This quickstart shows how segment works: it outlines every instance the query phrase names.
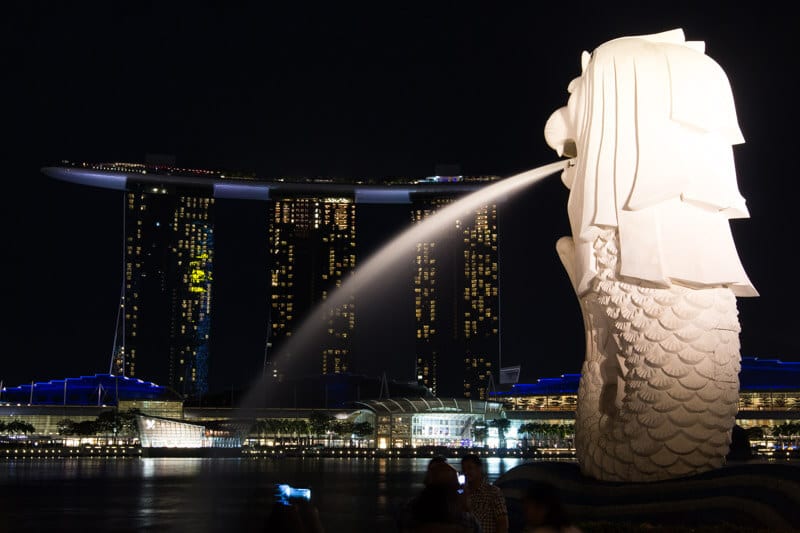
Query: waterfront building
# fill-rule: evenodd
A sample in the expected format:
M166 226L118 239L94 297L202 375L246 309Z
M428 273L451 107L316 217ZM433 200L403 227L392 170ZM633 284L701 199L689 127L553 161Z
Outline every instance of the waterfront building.
M736 424L746 429L757 428L767 435L775 428L783 425L797 423L800 418L800 362L785 362L775 359L763 359L751 357L744 357L741 364L739 402ZM510 438L516 438L516 432L524 423L535 422L551 425L574 425L575 410L578 400L580 374L564 374L555 378L543 378L531 383L517 383L507 390L495 391L490 396L494 401L502 402L507 418L513 421L508 434Z
M182 398L166 387L118 375L100 374L2 388L0 392L0 422L7 424L17 419L33 424L37 436L58 437L58 423L66 418L74 422L90 421L109 411L138 409L143 417L165 421L152 424L151 444L189 435L197 447L231 446L236 442L270 446L287 442L287 430L280 429L270 435L251 430L251 421L279 420L282 424L294 420L308 422L316 415L323 414L340 422L369 422L375 433L356 439L360 445L380 448L485 446L489 448L537 445L541 447L569 446L572 436L580 375L574 373L513 386L509 390L492 392L490 401L424 396L425 389L415 384L387 383L395 395L386 395L386 383L365 377L336 374L320 376L320 381L297 380L299 393L292 394L294 386L289 379L276 385L286 389L285 403L278 407L254 407L246 412L250 422L242 420L242 412L230 406L184 406ZM800 438L800 363L745 357L742 362L740 400L737 422L767 454ZM329 434L321 439L327 446L352 446L354 441L350 436ZM310 391L316 391L317 397L305 398ZM299 441L302 435L298 434L288 440Z
M376 442L378 449L432 446L455 447L469 447L483 441L479 433L479 428L486 428L488 421L502 417L502 403L472 400L460 398L397 398L393 399L363 401L357 403L374 413ZM499 441L495 438L488 441L487 445L497 447Z
M137 423L140 443L142 448L241 448L245 431L233 427L229 424L196 424L178 420L144 415L137 415Z
M0 392L0 422L8 423L16 419L27 421L35 427L37 435L59 435L58 423L66 418L75 423L94 420L102 413L114 410L125 412L133 409L152 416L177 419L183 418L183 399L170 388L127 376L108 374L95 375L38 382L3 388Z

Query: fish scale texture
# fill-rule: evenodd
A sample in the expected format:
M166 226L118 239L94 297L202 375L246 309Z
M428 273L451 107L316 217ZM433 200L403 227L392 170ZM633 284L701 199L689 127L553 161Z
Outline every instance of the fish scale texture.
M734 294L725 286L695 289L673 284L671 288L657 288L629 279L621 280L618 271L618 240L616 230L606 230L595 241L594 249L598 273L592 284L592 289L580 299L587 332L587 353L580 384L576 420L576 449L583 473L602 480L617 481L653 481L691 475L721 467L728 452L738 404L740 357L738 313Z

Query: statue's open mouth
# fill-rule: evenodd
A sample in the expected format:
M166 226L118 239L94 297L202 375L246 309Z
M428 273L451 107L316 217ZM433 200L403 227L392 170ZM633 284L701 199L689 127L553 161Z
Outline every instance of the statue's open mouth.
M569 158L577 158L577 149L576 142L572 139L566 139L562 147L562 156Z

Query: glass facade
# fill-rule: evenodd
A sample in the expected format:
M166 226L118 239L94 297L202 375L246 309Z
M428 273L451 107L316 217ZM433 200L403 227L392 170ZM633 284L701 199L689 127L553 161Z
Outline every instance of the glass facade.
M476 442L476 428L485 427L490 420L502 417L501 404L460 398L439 398L402 398L364 401L360 403L375 412L376 434L376 446L381 449L428 446L442 446L451 447L470 446Z
M435 240L416 243L413 282L416 335L416 376L418 383L430 389L434 395L459 396L476 399L486 399L492 376L499 373L500 340L499 333L499 306L497 208L496 203L481 206L472 216L457 221L455 226ZM412 221L419 224L440 209L456 200L451 196L417 194L413 196ZM444 376L448 376L447 383L443 383Z
M242 446L242 437L231 430L210 428L203 425L192 424L176 420L139 415L137 419L140 443L143 448L237 448Z
M469 446L473 439L473 429L478 417L468 413L431 413L414 415L412 421L412 446Z
M126 194L125 218L124 341L117 350L111 372L133 377L141 376L168 385L184 396L196 396L207 392L214 248L213 203L210 190L186 190L141 183L131 183Z
M210 447L210 443L206 440L204 426L192 424L171 420L152 417L137 416L141 446L145 448L195 448Z
M473 220L467 222L459 221L457 227L463 237L463 295L459 302L461 311L458 315L462 323L462 331L465 345L464 396L468 398L486 399L492 374L499 376L499 309L497 209L495 204L484 206L478 209Z
M436 241L416 242L413 279L415 321L417 382L426 387L436 396L439 391L437 363L441 353L441 341L438 325L441 321L442 297L439 292L443 289L441 279L443 265L439 261ZM412 212L412 222L417 223L422 222L434 213L439 208L452 202L453 198L428 197L417 199Z
M270 272L270 332L271 354L276 356L305 317L318 303L326 300L331 292L340 287L356 266L356 227L355 223L356 205L353 197L292 197L273 197L269 219L269 238L271 259ZM355 324L355 302L352 296L342 305L324 307L320 317L323 322L325 335L318 353L319 366L315 370L325 375L348 372L352 337ZM285 369L281 369L276 360L272 359L269 365L273 377L280 379Z

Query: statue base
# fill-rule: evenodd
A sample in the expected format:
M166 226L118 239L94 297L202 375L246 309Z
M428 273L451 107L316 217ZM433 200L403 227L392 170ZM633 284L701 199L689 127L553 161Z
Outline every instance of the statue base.
M573 523L588 526L606 523L633 526L634 530L644 527L688 527L730 525L732 531L793 531L800 527L800 465L749 461L729 464L717 470L683 478L647 483L604 482L583 476L576 462L531 462L517 466L500 477L495 484L503 490L507 500L511 532L522 530L521 500L530 481L546 481L558 487L562 502Z

